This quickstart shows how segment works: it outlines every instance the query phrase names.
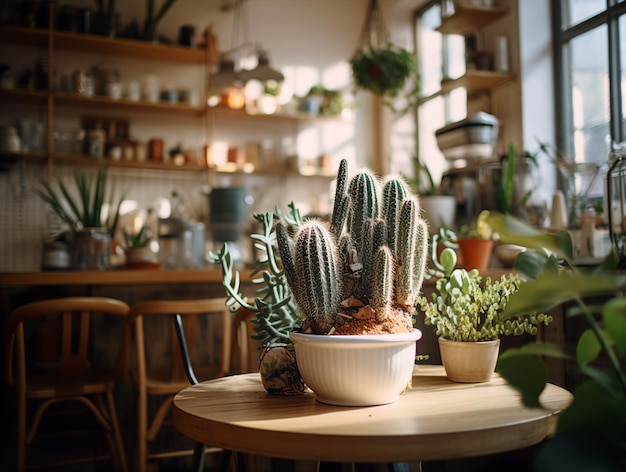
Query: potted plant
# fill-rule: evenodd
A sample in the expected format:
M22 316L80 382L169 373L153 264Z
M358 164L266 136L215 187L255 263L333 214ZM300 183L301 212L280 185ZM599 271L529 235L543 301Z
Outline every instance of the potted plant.
M142 225L138 232L124 231L126 262L127 268L140 268L153 267L158 265L156 258L156 254L151 250L149 246L152 239L152 233L148 226Z
M442 361L449 379L458 382L484 382L489 380L495 368L499 350L501 336L508 335L537 334L537 325L548 325L552 320L552 316L541 314L516 312L515 317L504 317L504 311L512 294L519 290L522 282L518 274L503 275L499 280L493 280L489 277L483 279L475 268L469 271L456 267L457 258L454 249L445 248L438 259L435 249L431 252L435 269L431 270L431 275L437 277L436 286L430 301L425 297L420 297L417 302L425 313L425 325L432 325L436 328Z
M340 163L337 190L330 224L315 219L303 221L293 205L289 214L275 213L255 216L263 225L265 234L252 236L261 252L254 272L263 276L254 280L261 285L253 304L242 296L238 277L226 246L214 257L222 266L230 306L248 309L256 313L257 335L265 346L270 346L274 340L286 344L294 343L298 371L323 402L346 405L387 403L395 400L410 382L415 358L416 342L422 334L413 328L412 317L425 270L428 236L426 223L419 217L417 199L400 178L387 177L382 184L370 171L357 172L348 183L347 161ZM365 343L373 344L387 352L367 352L356 355L365 361L365 366L352 368L350 373L338 374L336 378L348 380L339 397L319 389L313 372L319 360L310 360L307 351L327 342L320 350L333 365L343 364L339 360L342 353L353 353ZM358 369L370 369L378 363L380 379L390 371L389 354L402 371L391 378L394 383L389 390L381 392L371 375ZM317 239L326 246L309 246L311 254L322 255L325 247L331 251L320 266L307 268L296 249ZM312 277L329 282L323 287L301 290L301 277ZM260 371L265 386L264 369L271 370L262 356ZM339 347L340 352L334 351L336 343L347 343L351 348ZM318 310L318 302L325 306L325 314ZM401 352L395 356L388 351L397 349ZM322 371L329 372L331 367L324 365ZM296 378L290 369L290 379Z
M410 382L415 358L416 343L422 333L413 328L413 315L425 273L428 242L427 224L419 215L419 202L400 177L387 176L381 182L367 168L348 178L347 161L342 160L339 168L333 211L329 222L313 219L305 221L293 235L279 221L276 225L277 244L287 282L304 321L298 330L291 333L299 370L306 384L316 393L318 400L337 405L368 405L394 402Z
M536 155L524 150L520 157L514 145L510 145L506 156L502 159L501 168L494 172L493 180L494 190L494 211L504 214L514 214L521 215L526 204L531 196L533 189L527 187L523 179L530 174L530 167L538 165ZM523 247L502 242L498 237L493 249L494 255L502 267L512 267L516 257L522 251Z
M524 405L541 407L540 396L548 380L548 368L545 361L546 357L569 360L572 373L580 377L574 391L574 401L560 417L555 437L544 443L534 458L535 470L624 470L626 466L626 313L626 275L618 271L618 258L614 249L596 268L579 268L573 262L573 247L571 237L567 231L547 232L539 230L512 216L494 213L488 218L502 240L528 248L516 260L515 269L528 280L510 299L504 313L505 319L520 311L547 310L571 301L572 307L566 311L568 317L578 316L585 319L586 327L573 345L557 345L535 342L505 351L498 360L497 371L520 392Z
M176 1L177 0L164 0L159 9L155 11L155 0L146 0L146 16L144 22L144 28L143 35L145 40L152 41L157 41L157 28L158 24L167 12Z
M354 81L356 87L367 90L384 99L384 104L394 111L403 113L415 105L418 97L419 89L419 78L416 58L413 53L388 41L385 46L377 47L372 45L358 49L350 59L350 64ZM402 110L397 110L394 106L392 99L403 97L406 103ZM407 85L413 80L413 84L407 89Z
M489 210L484 210L469 224L462 225L457 232L457 239L456 243L458 244L463 267L469 270L473 269L484 270L488 268L490 264L490 260L494 245L493 232L487 221L489 214Z
M74 189L58 178L56 187L40 176L35 192L70 227L70 242L71 264L73 269L107 269L110 265L111 239L115 238L123 196L115 204L115 190L108 186L108 177L106 168L99 167L96 176L89 176L78 169L75 173L73 179Z
M253 339L259 341L260 354L259 369L262 382L268 393L276 395L297 395L305 392L304 383L296 366L294 350L290 338L291 332L303 322L302 316L294 301L288 286L276 246L275 222L280 221L292 233L303 222L299 211L292 202L289 213L284 213L277 207L274 212L259 213L252 215L261 226L261 231L251 235L257 254L252 275L252 284L256 287L254 300L250 300L244 294L240 284L240 275L234 264L234 260L228 244L224 244L217 254L211 253L210 258L221 266L223 276L222 282L227 294L227 304L232 311L246 310L255 314Z
M419 194L420 198L420 203L424 213L424 219L428 222L431 233L437 233L441 227L453 227L456 214L456 200L454 196L443 194L435 183L430 170L427 165L414 156L414 177L408 181L415 192Z

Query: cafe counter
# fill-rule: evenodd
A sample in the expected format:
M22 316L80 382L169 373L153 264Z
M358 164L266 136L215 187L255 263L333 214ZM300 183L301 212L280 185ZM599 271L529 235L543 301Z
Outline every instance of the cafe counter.
M0 273L0 284L2 288L22 286L48 286L61 285L78 286L97 285L152 284L221 284L222 276L221 270L217 268L202 270L120 270L98 271L61 271ZM250 280L251 269L245 269L240 272L242 283Z

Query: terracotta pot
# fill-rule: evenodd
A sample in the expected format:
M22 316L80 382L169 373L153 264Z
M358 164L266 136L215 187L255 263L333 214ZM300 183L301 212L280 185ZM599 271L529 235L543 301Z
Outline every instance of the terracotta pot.
M500 340L498 339L492 341L476 342L466 342L450 341L439 337L439 347L442 360L448 379L456 382L469 383L476 383L489 381L495 369L499 352Z
M489 267L494 243L492 239L468 238L459 238L458 243L463 262L463 268L469 271L473 269L484 270Z

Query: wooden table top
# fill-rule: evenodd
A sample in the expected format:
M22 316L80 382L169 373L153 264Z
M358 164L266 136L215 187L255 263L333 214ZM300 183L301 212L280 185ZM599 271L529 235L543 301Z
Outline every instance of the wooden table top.
M529 409L522 405L520 395L495 373L490 383L462 384L448 381L442 366L415 366L412 388L393 404L369 407L344 407L328 405L317 402L313 393L292 397L269 396L264 390L258 373L237 375L206 382L184 389L174 398L174 422L178 430L195 441L245 453L287 459L335 462L401 462L451 459L487 455L531 446L554 434L559 414L572 402L572 395L565 389L549 384L541 395L542 408Z

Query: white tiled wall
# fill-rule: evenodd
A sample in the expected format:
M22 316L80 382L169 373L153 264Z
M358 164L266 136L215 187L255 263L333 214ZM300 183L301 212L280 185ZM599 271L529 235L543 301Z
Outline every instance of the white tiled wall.
M119 169L110 169L110 177L114 179L119 192L124 192L127 198L137 201L141 209L153 208L159 198L169 198L175 189L184 197L185 205L192 217L208 224L208 200L206 193L213 186L243 185L254 201L250 206L248 221L253 221L252 213L273 210L276 205L286 210L289 203L294 200L304 212L312 211L325 212L328 208L330 179L318 177L284 177L248 175L236 178L225 176L209 179L206 173L149 170ZM18 161L7 171L0 172L0 192L2 204L0 208L0 272L36 271L40 268L42 241L61 230L61 225L56 217L34 192L37 174L45 175L46 167L40 163ZM75 168L58 164L54 168L55 175L69 183ZM96 172L96 166L85 170Z

